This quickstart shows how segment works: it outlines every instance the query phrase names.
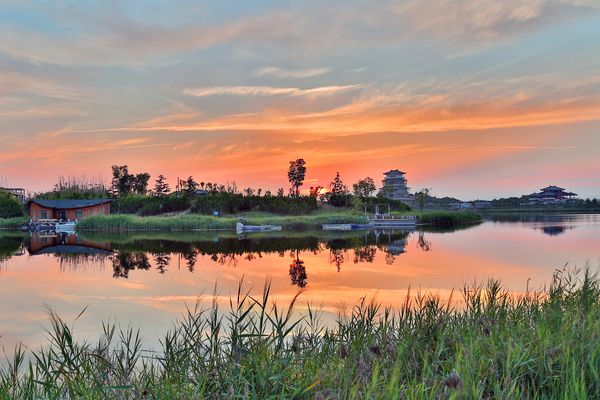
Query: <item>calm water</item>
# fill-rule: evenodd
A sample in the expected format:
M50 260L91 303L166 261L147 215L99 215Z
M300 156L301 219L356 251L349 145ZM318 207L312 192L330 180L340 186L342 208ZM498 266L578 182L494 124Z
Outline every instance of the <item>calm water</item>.
M182 312L200 298L208 302L216 283L219 299L224 302L237 291L238 282L243 278L245 287L259 294L266 279L271 279L274 298L284 305L302 287L302 304L308 301L323 305L326 316L333 316L343 304L352 305L365 295L374 296L385 304L400 304L409 289L434 292L446 298L456 288L493 277L500 279L510 291L521 292L528 287L539 288L550 281L553 270L565 265L598 267L600 263L600 215L567 215L533 216L514 215L490 218L481 224L449 232L429 230L335 234L321 232L237 237L231 233L189 233L175 234L55 236L43 237L5 231L0 233L0 346L11 349L19 341L35 348L44 341L44 329L47 325L47 307L51 307L70 322L87 306L85 314L73 324L79 337L96 338L101 321L111 320L140 327L150 347Z

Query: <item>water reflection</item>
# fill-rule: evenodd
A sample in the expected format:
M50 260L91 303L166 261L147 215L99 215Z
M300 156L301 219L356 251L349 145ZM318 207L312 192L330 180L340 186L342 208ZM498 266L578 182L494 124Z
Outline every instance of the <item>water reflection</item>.
M558 236L578 227L588 225L597 224L600 220L599 214L570 214L552 213L546 214L537 213L533 214L495 214L485 215L483 219L496 223L518 223L522 225L539 231L548 236Z
M221 266L236 268L240 260L248 262L259 260L266 254L275 254L282 258L290 257L289 272L291 284L304 289L308 284L308 267L301 256L305 251L315 255L326 254L328 262L340 273L345 262L362 263L373 263L378 253L384 253L386 263L390 265L400 256L407 252L408 236L418 234L417 248L423 251L430 251L431 245L424 230L397 230L393 231L374 231L327 234L322 232L312 232L285 236L261 235L240 237L227 234L213 235L205 234L107 235L95 234L81 235L61 233L42 233L5 235L0 238L0 258L6 260L26 252L31 256L47 255L57 258L62 271L84 265L111 265L113 278L128 279L132 271L146 271L153 270L165 275L173 267L184 268L193 273L200 256Z

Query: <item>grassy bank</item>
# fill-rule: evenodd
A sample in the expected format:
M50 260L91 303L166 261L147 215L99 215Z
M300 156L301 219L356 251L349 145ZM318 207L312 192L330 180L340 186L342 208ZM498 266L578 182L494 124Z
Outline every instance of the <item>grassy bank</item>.
M235 216L216 217L194 214L188 214L176 216L151 216L145 217L121 214L106 216L96 216L87 218L79 223L78 230L86 231L126 232L131 231L182 231L205 230L233 230L239 217L244 218L250 225L280 225L286 230L320 230L322 224L333 223L359 223L363 224L368 222L365 216L351 211L328 211L299 216L282 216L265 213L246 213ZM442 227L451 227L480 221L480 215L469 212L427 212L423 213L414 213L421 223Z
M194 214L187 214L178 216L166 216L144 217L129 215L96 216L87 218L79 223L78 230L115 231L177 231L208 230L215 229L234 230L238 217L216 217ZM256 213L240 214L250 225L280 225L287 230L312 230L321 229L321 223L343 223L366 222L365 218L350 212L318 212L303 216L280 216L263 213Z
M154 353L144 352L142 339L136 331L104 324L98 342L77 341L71 327L52 313L48 345L33 353L19 346L0 374L0 398L23 399L35 398L138 399L346 399L492 399L586 399L600 397L600 285L596 276L585 273L578 276L557 273L547 292L530 292L520 297L512 296L493 281L484 286L466 288L462 291L463 303L456 309L434 296L419 296L408 298L400 309L394 310L363 300L346 315L339 316L334 328L324 329L319 311L311 307L302 319L291 312L296 298L287 308L270 302L268 284L259 298L248 297L241 288L228 310L219 310L216 302L209 309L193 308L163 337L161 349Z
M0 229L17 229L22 225L28 222L28 218L26 217L16 217L12 218L0 218Z

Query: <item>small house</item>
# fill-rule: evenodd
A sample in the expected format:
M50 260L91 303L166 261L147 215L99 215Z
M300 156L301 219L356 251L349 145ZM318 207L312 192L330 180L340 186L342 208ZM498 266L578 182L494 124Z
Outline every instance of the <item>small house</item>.
M29 214L30 218L33 222L37 222L41 220L72 220L70 221L80 220L93 215L110 215L110 205L111 199L96 199L74 200L42 200L34 199L29 202Z

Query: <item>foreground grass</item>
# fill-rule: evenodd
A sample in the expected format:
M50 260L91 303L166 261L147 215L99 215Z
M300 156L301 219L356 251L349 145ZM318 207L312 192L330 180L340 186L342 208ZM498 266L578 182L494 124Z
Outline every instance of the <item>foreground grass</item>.
M0 218L0 229L17 229L22 225L28 222L28 218L26 217L16 217L12 218Z
M351 315L340 315L334 328L322 328L320 311L310 308L304 318L296 319L292 311L296 298L286 309L271 303L269 284L260 298L253 298L240 289L225 313L215 303L206 309L196 305L162 339L162 348L156 353L142 352L142 339L136 331L105 324L98 343L76 341L70 326L52 312L48 345L42 350L30 353L19 346L0 374L0 399L107 399L399 399L584 399L600 397L600 286L597 276L585 272L577 276L557 272L547 292L530 292L517 298L504 291L497 282L491 281L486 285L462 290L463 306L456 309L433 296L417 296L395 311L364 300L352 308Z
M360 213L345 210L339 211L316 212L308 215L296 216L282 216L265 213L248 213L235 216L216 217L196 214L188 214L176 216L150 216L144 217L125 214L118 214L106 216L95 216L84 219L78 225L78 230L89 231L123 232L132 231L182 231L205 230L234 230L238 217L243 217L250 225L280 225L286 230L320 230L322 224L341 223L355 223L364 224L368 222L366 217ZM419 223L441 227L451 227L481 221L479 214L468 212L424 212L422 213L409 213L417 216Z
M177 216L160 216L144 217L121 214L106 216L95 216L84 219L78 225L78 230L117 231L150 231L154 230L167 231L183 231L216 229L233 230L238 220L237 216L225 217L217 217L194 214L189 214ZM349 212L319 212L304 216L280 216L263 213L250 213L241 215L250 225L279 225L288 230L312 230L321 229L321 223L344 223L365 222L366 218Z

